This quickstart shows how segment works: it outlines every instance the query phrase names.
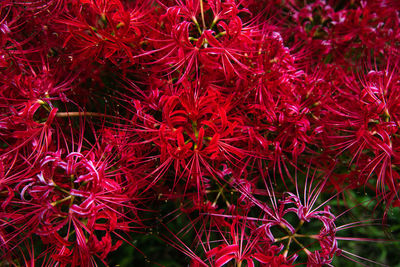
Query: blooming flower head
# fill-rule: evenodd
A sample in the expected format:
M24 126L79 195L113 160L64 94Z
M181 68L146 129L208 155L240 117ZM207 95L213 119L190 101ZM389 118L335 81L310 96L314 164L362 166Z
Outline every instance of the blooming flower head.
M78 146L77 150L71 151L65 148L61 148L53 152L47 151L35 164L34 168L31 172L19 175L19 181L13 191L20 197L11 199L2 215L10 220L2 222L3 226L13 230L6 237L6 243L14 244L28 238L40 236L42 242L47 248L51 257L47 259L50 263L70 264L76 266L83 264L87 266L95 266L95 258L104 260L108 253L119 247L124 239L121 235L130 231L134 227L140 225L140 221L136 214L137 210L134 204L138 195L139 186L132 180L128 181L124 172L115 169L115 156L107 149L103 150L93 147L88 150Z

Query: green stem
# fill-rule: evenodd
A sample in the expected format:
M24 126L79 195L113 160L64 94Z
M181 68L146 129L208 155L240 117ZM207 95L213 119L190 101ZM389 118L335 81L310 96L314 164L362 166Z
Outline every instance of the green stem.
M290 236L286 247L283 253L283 256L286 258L288 254L289 250L293 237L291 236Z
M293 239L301 248L307 255L309 255L312 253L305 247L304 246L304 245L299 242L294 236Z
M56 117L62 118L65 117L81 117L85 116L92 117L99 117L116 118L113 116L101 113L91 112L81 112L77 111L79 112L57 112Z
M218 38L226 35L226 31L222 31L224 32L221 32L216 35L215 36L216 39L218 39Z
M316 235L311 235L297 234L292 235L295 237L308 238L314 239L318 239L320 238Z
M53 180L54 188L60 191L69 195L70 193L70 192L55 184Z
M286 236L282 237L274 239L274 242L279 242L287 239L291 237L289 236Z
M200 3L201 16L203 25L203 30L204 30L206 29L205 24L204 13L203 0L201 0Z
M202 34L202 31L198 22L196 18L195 18L193 15L192 20L195 24L197 29L198 30L200 35Z
M72 196L70 195L62 199L52 202L51 204L53 207L72 198Z
M218 21L219 19L217 15L215 18L214 16L214 19L210 27L210 30L212 30L212 29Z
M298 225L295 230L295 233L297 233L297 231L301 228L304 223L303 219L302 221L301 219Z

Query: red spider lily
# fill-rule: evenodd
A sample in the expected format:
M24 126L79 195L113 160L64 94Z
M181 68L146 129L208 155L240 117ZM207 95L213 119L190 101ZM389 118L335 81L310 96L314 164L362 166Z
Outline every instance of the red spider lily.
M53 30L51 26L53 19L57 17L64 8L65 2L58 0L52 0L50 1L33 1L29 2L23 1L2 1L0 8L0 34L2 39L0 49L1 53L0 60L0 64L1 68L5 68L5 73L12 73L21 71L27 63L32 65L43 60L43 55L47 55L49 60L55 59L59 63L61 63L60 57L56 59L53 56L58 53L60 44L56 37L59 34ZM56 67L63 68L62 63ZM12 76L7 78L11 80Z
M341 248L341 241L377 241L372 238L338 236L340 231L368 224L368 220L337 226L339 216L327 205L332 199L362 185L369 189L376 183L377 203L384 201L398 207L400 182L399 157L399 15L396 1L342 1L164 0L51 0L13 1L5 0L0 3L0 250L0 264L22 265L87 266L107 265L110 253L134 236L132 232L144 232L146 222L154 226L164 225L166 231L160 236L185 255L192 266L292 266L296 264L311 266L331 265L335 257L359 258L355 262L367 260ZM366 63L368 71L358 76L360 62L369 62L372 57L376 66ZM316 172L309 178L311 167L303 174L311 158ZM324 187L333 184L335 192Z
M242 20L239 15L248 11L240 8L237 4L231 1L212 1L208 2L198 1L190 1L186 3L177 0L176 5L168 7L161 3L166 10L161 17L162 21L157 23L153 28L154 36L148 39L154 46L151 51L144 54L151 54L154 59L153 64L161 64L165 66L162 70L175 76L180 73L177 83L181 82L189 76L194 75L198 77L200 68L209 75L209 79L218 79L221 73L228 80L232 80L235 76L243 78L242 72L256 72L249 65L250 60L245 50L256 50L255 46L259 33L256 28L243 26ZM210 20L210 25L205 24Z
M71 73L66 75L63 66L59 66L55 67L51 65L51 60L45 58L45 54L40 55L40 62L22 64L18 67L20 72L8 77L9 79L2 87L2 96L9 105L24 99L34 100L47 98L49 100L59 100L66 101L69 94L72 89L72 85L75 80L77 75Z
M262 266L292 266L295 257L286 260L286 256L278 255L282 249L264 242L256 232L252 231L252 224L247 220L245 216L236 216L209 214L212 216L221 217L227 220L232 219L230 223L222 225L216 224L212 224L202 229L197 229L196 234L198 241L197 245L201 248L204 260L198 255L180 241L177 235L173 235L174 239L167 239L172 245L186 254L192 259L191 266L226 266L230 263L240 266L245 263L248 266L255 266L256 262ZM202 222L201 227L205 226Z
M62 19L55 20L61 25L66 25L65 34L65 39L63 47L67 48L72 53L72 57L77 58L72 62L75 64L89 60L103 62L108 59L115 64L121 64L130 61L130 65L135 62L134 55L137 53L134 51L140 49L140 43L143 38L142 28L144 24L145 13L144 9L148 6L148 1L142 1L134 8L130 10L126 10L122 2L116 0L112 1L95 0L91 1L79 1L73 3L71 7Z
M259 236L255 235L246 235L246 221L241 222L234 219L230 227L230 239L232 238L232 240L224 240L225 242L229 242L229 245L225 244L220 245L210 250L206 254L208 258L214 258L212 266L222 266L231 261L231 260L235 260L236 265L240 266L245 263L249 266L255 266L254 261L259 263L263 266L294 266L289 262L293 260L287 260L284 255L277 255L280 251L273 246L268 247L268 251L264 246L262 253L258 252L260 244ZM269 254L275 254L271 256L266 256Z
M155 182L173 165L176 176L174 183L175 185L181 178L185 179L188 187L190 178L201 193L204 186L204 181L202 177L208 175L215 176L216 172L214 169L217 162L227 160L238 166L247 153L239 144L244 140L240 125L242 119L236 115L230 98L224 99L219 93L209 89L203 94L197 95L197 92L189 88L182 87L183 92L178 96L165 97L160 104L162 111L162 120L159 121L149 114L140 114L138 119L144 122L136 122L137 129L133 132L142 136L145 140L154 142L158 149L160 165L153 173L158 173ZM140 113L143 108L136 101L136 107Z
M271 205L267 203L257 200L257 196L247 193L238 185L238 189L254 202L255 206L261 209L266 214L261 218L255 218L248 216L244 217L251 222L262 223L258 227L254 227L257 237L261 240L267 240L272 244L278 244L283 240L288 240L283 256L287 256L292 242L297 243L307 256L309 264L330 264L335 255L340 255L341 250L338 247L336 237L336 229L335 222L336 218L330 211L328 205L322 210L320 208L327 204L325 202L314 208L314 206L325 185L327 179L325 178L313 188L314 180L314 175L309 183L307 177L304 187L304 199L300 198L299 190L297 186L297 175L296 178L296 194L288 192L286 197L279 201L277 201L274 193L272 187L266 184L267 191L263 194L268 194ZM318 235L312 234L299 234L298 231L302 228L304 224L310 223L313 219L322 222L322 227ZM311 239L315 239L319 241L321 248L314 251L310 251L307 245L303 245L301 240L307 237ZM288 213L295 213L298 218L298 225L296 226L286 219ZM280 237L276 237L272 230L277 227L282 229L288 236ZM297 257L295 253L292 257Z
M5 153L11 153L18 155L18 150L28 158L32 156L39 157L40 153L46 151L52 142L52 137L57 127L55 121L59 109L54 106L61 102L65 103L69 101L66 95L70 95L73 87L72 84L75 79L74 75L64 75L62 67L52 68L49 60L45 59L44 55L40 55L40 62L32 63L22 55L27 60L15 69L0 75L0 79L5 81L0 86L0 110L2 113L0 116L0 138L6 145Z
M286 92L279 90L275 92L264 91L258 100L263 102L247 104L245 108L250 110L246 119L246 124L250 126L249 132L251 144L259 157L268 160L267 165L273 169L275 174L279 173L282 178L285 173L291 175L287 171L290 165L295 166L300 158L307 153L312 152L309 147L319 145L320 134L322 130L322 126L318 126L320 111L317 104L321 99L320 95L318 100L310 96L312 92L304 92L300 84L287 83L286 86L292 90L291 92ZM312 81L306 85L311 87ZM278 99L275 95L279 95Z
M8 202L8 211L3 212L3 216L10 219L2 222L3 227L15 227L6 238L6 244L12 244L34 235L40 236L43 243L47 245L51 255L50 262L68 263L74 266L83 264L87 266L95 266L94 256L103 259L112 251L119 247L124 239L118 232L123 233L132 230L136 209L133 203L137 195L138 185L128 185L122 172L113 170L114 166L113 155L106 151L86 150L79 150L75 152L69 152L65 157L62 149L55 152L46 152L38 164L38 168L25 176L21 177L19 183L14 189L16 193L20 194L21 200L14 199ZM115 236L119 237L115 242Z
M393 79L397 74L397 66L391 72L389 64L384 74L383 72L372 71L363 79L361 87L354 83L351 83L354 93L349 90L347 95L352 101L344 101L339 104L342 98L336 100L331 107L333 116L332 120L329 124L334 125L334 129L345 134L331 133L332 146L334 146L342 153L346 151L350 152L352 158L349 164L355 164L365 176L364 180L357 181L358 185L366 183L367 179L375 173L377 177L377 192L381 192L382 196L389 197L385 192L389 192L396 195L398 190L398 183L396 173L399 171L394 167L393 162L397 162L398 154L396 133L398 112L398 85Z
M39 157L42 152L46 151L50 144L52 139L52 134L53 130L51 125L57 113L57 109L55 108L49 113L44 122L37 122L34 117L42 105L42 102L33 102L29 101L20 106L20 110L10 109L14 114L1 118L1 134L6 141L7 139L7 146L9 147L5 153L17 153L17 150L27 148L27 158L34 156Z
M300 41L305 43L309 54L308 60L313 63L317 64L323 60L327 62L333 62L338 65L356 67L360 58L369 56L371 52L378 57L382 56L382 52L388 55L398 54L398 45L387 45L394 40L399 28L399 20L395 12L397 4L388 2L383 3L378 1L355 1L346 3L342 6L338 6L338 2L332 1L315 1L311 3L302 1L290 1L283 4L291 12L282 12L277 16L277 20L284 25L283 31L288 38L296 43ZM353 51L358 51L356 56Z

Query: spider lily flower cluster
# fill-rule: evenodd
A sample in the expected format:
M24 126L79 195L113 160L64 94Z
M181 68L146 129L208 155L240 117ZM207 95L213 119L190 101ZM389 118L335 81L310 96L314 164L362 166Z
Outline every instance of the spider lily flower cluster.
M21 265L89 266L110 264L110 254L156 226L159 237L187 256L184 263L193 266L332 266L334 258L341 256L361 263L369 260L340 247L340 240L373 242L373 238L342 237L340 231L364 224L365 220L340 226L336 220L347 213L336 213L328 201L358 190L374 191L376 203L385 203L383 211L398 207L400 184L400 82L400 15L397 1L356 1L151 0L76 0L26 1L3 0L0 4L0 250L0 264Z

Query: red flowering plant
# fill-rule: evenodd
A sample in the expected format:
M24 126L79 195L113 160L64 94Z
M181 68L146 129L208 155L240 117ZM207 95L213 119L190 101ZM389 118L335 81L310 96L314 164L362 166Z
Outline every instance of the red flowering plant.
M172 182L173 188L180 180L188 189L194 186L200 195L207 186L209 179L204 176L218 178L219 164L226 162L239 166L244 159L251 154L246 148L246 135L240 113L236 114L232 98L226 98L214 89L210 88L200 93L198 88L193 88L191 84L185 82L176 88L173 95L164 95L159 99L153 99L159 103L135 102L133 108L137 111L134 115L134 122L135 128L132 132L132 138L141 137L141 141L136 140L131 142L131 146L141 145L150 141L154 144L149 158L144 160L156 160L156 167L148 177L154 181L151 183L166 182L163 175L172 171L174 177ZM161 118L156 118L157 113L149 104L157 105L162 111Z
M0 265L109 266L119 265L204 266L314 266L395 265L398 243L399 185L399 36L400 15L397 1L306 1L200 0L86 0L18 1L4 0L0 5ZM374 242L374 246L363 246L361 241ZM393 246L385 247L378 242L392 242Z
M171 232L163 235L169 243L192 259L191 266L294 266L300 264L311 266L331 266L334 257L341 256L355 263L363 264L363 262L377 263L364 258L359 258L355 255L339 247L339 241L350 240L354 242L371 241L375 239L359 237L349 237L341 235L341 231L351 228L367 226L371 221L357 222L336 226L336 220L344 214L334 216L328 203L329 199L323 202L319 199L329 177L318 177L315 171L310 179L306 173L304 193L297 187L295 193L289 192L282 194L279 200L276 196L270 178L262 178L265 182L265 190L259 184L258 189L249 191L249 187L238 181L233 185L234 192L240 192L240 197L224 196L224 200L228 203L228 207L224 209L221 201L207 202L207 206L195 205L192 209L182 208L168 215L176 219L180 218L175 214L180 213L190 219L190 224L175 233ZM193 239L184 238L193 230ZM170 223L170 219L166 216L163 220ZM311 228L316 232L310 233ZM224 189L228 192L233 189ZM192 213L197 209L198 213Z
M56 26L62 28L58 31L63 35L64 42L62 47L70 53L71 60L73 65L91 62L96 62L103 63L107 60L115 64L126 64L131 65L135 63L136 51L140 51L140 44L143 40L143 34L141 28L146 22L146 4L143 0L140 6L132 6L126 2L126 7L122 1L72 1L66 11L56 21Z
M26 163L31 165L31 171L22 173L11 169L9 175L14 174L13 179L6 180L14 196L3 204L2 219L2 230L7 228L8 232L4 239L10 253L17 257L20 252L17 246L26 239L40 237L48 256L40 256L34 260L42 260L50 264L62 264L96 266L95 256L103 262L109 252L119 247L125 239L124 233L135 231L136 227L143 227L137 213L142 200L139 191L143 184L138 177L123 169L115 167L122 162L114 160L118 156L113 144L108 144L99 140L94 146L86 147L82 136L72 147L61 145L73 142L73 139L60 142L58 146L53 146L41 154L40 158Z
M354 77L349 78L338 89L341 93L332 99L330 117L327 121L333 131L329 133L330 143L336 150L338 155L349 152L351 153L351 159L348 164L359 171L358 179L348 181L354 185L359 186L365 184L371 178L376 179L376 191L381 195L382 199L392 201L396 199L399 190L398 171L398 138L397 134L398 128L398 95L399 85L397 81L398 72L397 65L388 64L384 71L376 70L371 70L359 80Z
M252 25L255 22L249 19L249 11L234 1L207 1L177 1L170 4L166 1L159 1L156 10L160 17L161 21L155 21L148 38L149 45L147 54L151 55L154 59L153 63L158 65L154 70L169 74L179 83L196 72L199 79L199 65L203 66L201 72L205 75L209 75L208 82L224 78L233 85L236 77L244 78L246 74L254 73L254 68L251 63L252 62L250 53L258 51L260 30ZM247 14L245 22L240 14Z

